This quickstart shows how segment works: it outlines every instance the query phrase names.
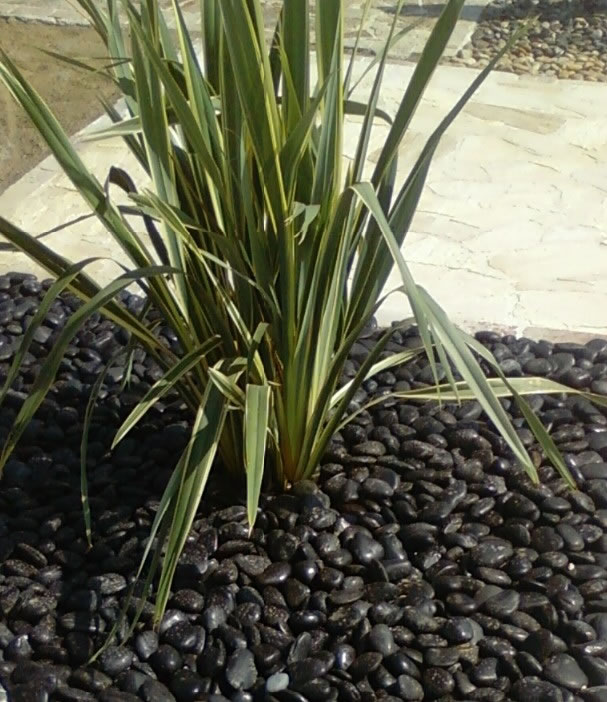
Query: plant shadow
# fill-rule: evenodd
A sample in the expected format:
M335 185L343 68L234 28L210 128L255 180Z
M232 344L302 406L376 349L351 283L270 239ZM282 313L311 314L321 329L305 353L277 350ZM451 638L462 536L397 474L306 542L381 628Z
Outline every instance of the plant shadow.
M444 3L428 2L421 0L418 2L410 2L402 6L400 16L413 16L433 18L438 18L445 7ZM460 19L467 21L477 21L484 9L485 5L473 4L465 4L460 15ZM394 14L395 10L394 6L384 5L380 9L389 14Z

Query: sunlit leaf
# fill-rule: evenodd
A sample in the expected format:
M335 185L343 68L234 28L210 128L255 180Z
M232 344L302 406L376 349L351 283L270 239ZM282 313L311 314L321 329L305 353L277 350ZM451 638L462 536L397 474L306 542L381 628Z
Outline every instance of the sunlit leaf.
M255 522L264 470L270 406L271 390L268 385L254 385L248 384L246 388L245 409L244 416L245 466L247 477L247 513L250 529L252 529Z

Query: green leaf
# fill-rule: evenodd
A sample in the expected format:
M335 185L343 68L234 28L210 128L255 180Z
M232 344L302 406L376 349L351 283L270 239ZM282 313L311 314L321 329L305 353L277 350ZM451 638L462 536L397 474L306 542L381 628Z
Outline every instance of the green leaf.
M108 205L103 189L96 179L89 173L61 126L42 99L28 83L14 64L6 54L0 52L0 79L6 86L15 99L25 108L34 125L48 145L64 171L92 209L98 216L135 265L143 267L149 265L150 261L140 240L126 223L117 209Z
M572 393L571 389L546 379L524 379L519 383L519 379L507 378L493 355L473 338L467 335L463 335L464 341L493 367L502 382L513 396L523 415L548 458L569 486L575 488L576 484L571 475L558 448L538 418L522 395L534 392L538 386L544 388L544 392L561 392ZM595 403L607 407L607 398L603 398L593 395ZM517 389L518 384L522 389Z
M244 451L247 480L247 513L250 530L252 530L255 522L264 470L269 420L271 390L268 385L257 385L247 384L246 389L244 420Z
M309 477L321 457L322 451L339 426L341 419L344 415L357 390L370 374L371 370L382 352L383 352L397 326L384 331L360 366L353 380L349 383L344 392L337 392L337 398L333 395L329 406L333 411L332 416L328 418L306 464L299 463L305 466L305 470L301 470L297 477L301 479Z
M293 108L288 104L287 123L294 124L298 116L306 112L310 94L310 58L309 35L309 16L310 12L308 0L286 0L283 7L282 32L282 38L287 61L297 103Z
M216 337L209 340L193 351L187 354L155 383L138 403L125 420L117 432L112 443L112 450L124 438L145 415L153 405L171 390L195 365L199 364L209 351L217 347L220 339Z
M80 447L80 489L86 538L90 549L92 546L92 536L91 515L88 486L87 467L88 443L90 428L92 422L94 410L101 390L108 373L114 362L123 352L119 351L108 362L93 384L87 404L83 421L83 428Z
M424 348L420 347L393 354L373 364L362 378L362 382L372 377L385 370L410 361L424 353ZM350 390L353 387L358 387L358 382L351 380L340 388L331 398L331 407L337 405ZM431 398L435 400L435 395Z
M391 36L384 47L382 52L378 53L365 67L352 85L350 80L346 80L346 94L350 98L357 88L364 79L368 73L372 71L377 65L387 61L389 53L406 35L424 25L425 19L421 18L412 22L395 34ZM394 11L396 20L402 4L402 0ZM351 62L349 68L353 66L353 62Z
M416 317L420 317L423 323L435 339L443 345L458 371L474 392L483 409L507 442L517 459L533 479L537 479L537 472L533 463L501 404L491 389L480 367L472 355L463 339L461 334L448 319L444 312L424 289L415 284L395 238L381 209L375 193L370 184L353 185L353 190L359 195L377 222L399 270ZM432 348L425 343L429 358L432 356Z
M91 131L85 131L79 136L79 140L83 142L98 141L124 136L141 134L142 130L141 120L139 116L123 119L107 127L97 128Z
M23 336L22 340L16 352L12 363L7 374L6 380L0 394L0 406L4 400L6 395L19 373L23 359L28 351L34 338L36 330L40 327L51 307L61 293L65 291L84 268L91 263L98 260L98 258L90 258L73 265L52 284L45 295Z
M263 322L259 323L252 337L250 346L248 352L247 359L246 374L247 382L249 382L253 375L253 370L256 370L258 378L265 379L265 372L259 356L258 351L264 337L268 331L269 325Z
M452 34L464 4L464 0L448 0L425 45L420 56L394 119L393 125L389 132L384 145L377 160L372 181L375 186L379 185L397 153L398 148L434 72Z
M244 367L229 375L225 373L218 367L209 368L209 378L216 387L233 406L240 409L244 409L245 405L245 394L238 385L238 380L244 372ZM217 364L222 366L225 364Z
M227 409L225 398L214 384L209 384L194 423L191 440L176 469L179 476L179 483L172 483L170 487L171 521L166 547L166 555L163 563L156 601L155 620L159 621L166 607L171 591L171 585L178 561L184 547L214 462L220 437L224 427Z

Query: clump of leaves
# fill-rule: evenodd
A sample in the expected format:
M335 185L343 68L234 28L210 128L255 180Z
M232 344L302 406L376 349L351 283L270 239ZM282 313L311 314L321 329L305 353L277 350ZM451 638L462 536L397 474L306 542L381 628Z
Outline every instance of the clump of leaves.
M377 108L389 48L407 32L397 32L398 10L383 52L366 67L376 72L366 102L355 102L357 51L364 18L351 56L344 50L344 1L316 2L313 28L308 0L285 0L273 38L266 40L260 0L203 0L200 5L202 48L198 53L177 1L171 3L176 32L170 30L156 0L143 0L138 4L106 0L105 12L96 0L77 0L106 44L111 61L108 70L123 94L128 116L106 106L114 125L89 136L95 139L122 137L150 179L139 193L126 174L114 169L109 178L131 194L132 206L126 210L113 202L107 189L88 171L53 114L5 54L0 64L0 78L32 119L71 181L121 250L130 270L102 288L84 272L90 260L73 264L2 218L0 233L57 278L25 338L3 390L9 389L35 329L57 295L69 289L85 301L62 331L17 418L0 460L3 465L51 385L66 347L88 317L98 310L121 326L164 368L164 374L135 408L116 435L116 445L169 390L177 389L193 415L191 438L164 492L152 531L160 546L151 557L152 570L161 563L155 615L160 618L169 597L172 578L217 454L224 469L246 475L248 518L254 524L263 476L283 487L314 474L329 440L345 421L352 397L365 378L423 352L448 370L449 393L472 393L533 478L536 470L497 396L513 394L544 447L562 474L568 474L549 436L521 397L521 392L547 390L547 386L514 385L499 374L499 387L487 381L472 352L477 351L500 372L490 353L453 326L439 305L413 279L401 252L439 139L492 68L484 69L430 137L404 183L397 182L397 158L400 145L456 23L464 0L447 0L392 118ZM342 369L351 347L384 298L381 294L393 265L397 265L424 344L421 349L386 357L384 350L391 334L384 334L348 385L339 388ZM135 282L175 334L183 353L179 358L160 343L151 326L115 301L116 293ZM372 129L377 120L387 121L390 130L369 179L364 175ZM349 112L363 117L354 159L346 165L342 156L345 124ZM145 219L147 239L126 218L135 211ZM456 384L450 362L463 380ZM128 25L128 43L121 20Z

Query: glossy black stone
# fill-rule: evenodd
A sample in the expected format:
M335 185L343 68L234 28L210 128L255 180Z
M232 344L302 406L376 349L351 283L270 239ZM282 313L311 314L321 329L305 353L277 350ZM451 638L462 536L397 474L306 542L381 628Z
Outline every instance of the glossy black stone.
M228 492L212 479L177 569L172 595L157 634L152 631L153 604L141 602L139 589L128 615L142 603L141 620L131 640L86 665L118 617L173 462L188 440L190 419L172 394L159 412L151 411L137 430L109 453L112 435L142 391L163 374L138 348L133 361L133 390L119 394L125 366L116 365L106 377L91 434L90 476L95 547L89 551L83 535L79 483L79 436L90 387L103 363L128 339L98 314L70 344L52 395L26 431L26 440L6 467L0 493L0 680L9 687L9 699L62 699L215 701L250 702L268 695L268 702L453 699L585 702L605 699L607 646L607 496L603 472L607 454L607 416L578 398L531 396L529 400L561 449L581 489L570 493L547 462L539 467L542 484L534 486L508 454L507 446L486 421L478 403L408 404L391 397L363 412L337 436L321 462L319 482L301 481L283 495L263 493L255 529L249 534L246 508L233 484ZM480 334L509 373L534 371L549 377L602 383L607 377L607 345L565 345ZM10 340L21 335L44 286L13 275L0 276L0 377L15 350ZM353 400L360 407L373 395L432 381L427 362L387 370L366 381ZM77 301L56 300L25 365L39 362ZM32 375L25 369L6 398L0 416L0 439L28 394ZM533 438L511 400L503 400L524 444L534 451ZM352 378L376 331L370 330L346 365L343 377ZM414 330L394 333L390 352L418 342ZM173 349L177 339L170 329L157 330ZM141 310L141 301L125 295L127 307Z

